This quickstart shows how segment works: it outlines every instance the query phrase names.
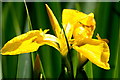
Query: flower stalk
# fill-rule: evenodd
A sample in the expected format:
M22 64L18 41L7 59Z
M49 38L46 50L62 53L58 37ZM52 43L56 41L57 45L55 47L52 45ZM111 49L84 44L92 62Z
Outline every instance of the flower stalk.
M65 63L68 63L64 66L67 66L69 77L69 78L74 79L73 70L72 55L69 43L64 29L63 30L63 32L66 40L68 51L68 52L67 56L63 56L64 60L65 58ZM60 24L61 28L62 28L64 27Z

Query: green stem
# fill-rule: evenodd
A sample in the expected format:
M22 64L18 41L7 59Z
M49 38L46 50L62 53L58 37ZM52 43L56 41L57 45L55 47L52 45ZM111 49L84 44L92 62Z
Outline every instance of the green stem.
M65 68L66 67L68 72L72 71L71 70L71 66L69 61L67 57L67 56L63 57L62 58L62 68Z
M71 57L72 54L69 49L68 54L68 61L69 59L71 69L70 72L69 71L67 72L70 73L70 78L73 79L74 78L73 71L72 59L72 55Z
M65 31L61 23L60 25L63 29L63 30L65 37L68 49L68 53L67 56L65 58L67 63L68 63L67 60L66 58L68 58L70 66L69 70L70 69L71 70L67 72L70 74L70 78L73 79L74 78L73 71L72 58L71 54L72 56L71 52L68 41L66 36ZM69 66L68 64L66 65Z
M61 74L59 78L59 80L65 79L69 79L67 80L72 79L71 74L71 66L67 56L63 56L65 57L62 57L62 70Z

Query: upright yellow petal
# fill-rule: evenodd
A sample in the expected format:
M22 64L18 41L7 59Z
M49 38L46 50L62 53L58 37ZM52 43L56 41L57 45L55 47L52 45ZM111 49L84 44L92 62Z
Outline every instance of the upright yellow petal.
M62 13L62 24L64 25L69 23L73 25L74 25L79 22L79 23L83 23L81 24L88 26L92 26L90 25L94 26L94 29L95 27L94 24L95 26L94 14L92 13L88 14L88 15L84 13L80 12L76 10L70 9L64 9Z
M68 35L67 33L67 35L68 37L70 35L70 37L72 36L70 34L71 34L73 34L73 36L75 40L76 41L80 41L85 38L92 38L95 28L95 24L94 15L93 13L88 14L88 15L84 13L80 12L76 10L68 9L64 9L62 15L62 23L64 28L66 32L69 33ZM66 26L69 24L71 26Z
M75 51L76 50L87 58L92 62L98 66L102 68L107 69L107 70L110 69L109 62L108 64L110 54L108 45L107 44L105 41L93 39L87 39L83 41L84 42L79 45L75 46L74 47Z
M80 20L80 22L84 25L89 26L93 26L97 23L95 23L94 15L95 14L91 13L89 14L85 17ZM93 28L95 28L94 26Z
M60 44L59 42L60 46L60 51L62 55L62 56L66 56L68 52L68 49L66 39L64 33L62 28L62 30L59 38Z
M62 29L61 29L57 20L52 11L46 3L46 7L49 18L53 29L55 33L59 40L60 51L63 56L67 55L68 50L66 41L65 36Z
M77 42L82 40L86 38L92 38L92 33L90 28L84 27L82 26L84 25L78 24L77 23L76 27L73 32L73 36L75 40L76 42L77 40Z
M47 44L51 46L52 46L58 50L59 50L58 44L57 43L59 42L55 36L52 36L48 34L45 34L44 31L42 32L38 30L34 30L30 31L24 34L18 36L14 38L7 42L1 50L3 52L0 54L5 55L13 55L25 53L33 52L38 50L39 46L41 46L45 44Z
M72 37L74 28L73 25L72 25L69 23L63 26L65 31L65 35L66 34L68 40L70 40Z
M61 33L61 29L57 20L52 11L46 3L46 7L49 18L53 29L57 37L59 38L59 37Z
M62 24L66 34L67 38L70 39L72 37L73 31L75 27L75 25L78 21L79 23L79 20L83 17L87 16L87 15L83 13L76 10L68 9L64 9L62 13Z
M64 25L69 23L74 25L75 24L81 20L83 18L87 16L87 15L83 13L76 10L70 9L64 9L62 13L62 24Z

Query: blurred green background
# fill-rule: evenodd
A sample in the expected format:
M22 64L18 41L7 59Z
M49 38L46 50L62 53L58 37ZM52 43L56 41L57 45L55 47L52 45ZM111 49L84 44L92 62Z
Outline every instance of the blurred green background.
M109 40L110 54L110 59L109 61L111 69L107 71L100 68L90 62L87 63L84 67L84 69L89 79L90 78L120 78L120 2L51 2L47 3L41 2L27 2L27 5L30 18L32 26L32 29L41 29L39 28L45 29L49 29L51 30L47 33L54 34L46 11L45 4L48 4L59 21L60 22L61 22L62 12L62 10L66 8L69 9L74 9L78 10L87 14L92 12L95 16L96 24L96 29L94 34L94 38L97 33L99 33L101 37ZM0 55L0 79L5 78L31 78L35 77L33 75L34 71L33 70L35 58L37 53L39 54L42 66L44 73L47 78L58 78L60 74L61 70L61 56L59 52L53 48L49 46L45 45L45 46L40 47L38 51L33 53L28 54L24 54L12 56L4 56ZM0 27L2 31L1 35L0 36L2 43L0 43L2 46L8 41L14 37L18 35L22 34L30 30L29 27L29 21L27 18L28 16L23 2L2 2L2 27ZM76 67L76 63L72 62Z

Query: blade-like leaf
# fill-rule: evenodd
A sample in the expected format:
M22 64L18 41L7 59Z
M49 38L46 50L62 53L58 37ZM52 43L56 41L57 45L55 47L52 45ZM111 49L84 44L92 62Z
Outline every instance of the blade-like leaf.
M22 54L18 56L18 63L17 74L16 78L32 78L32 65L31 54Z
M17 74L16 78L32 78L33 67L32 64L32 55L31 57L32 53L30 54L31 53L27 54L24 54L18 55L18 61ZM26 2L24 2L25 7L27 16L26 24L24 28L24 32L26 32L32 29L32 26L29 14ZM34 61L33 60L33 62L34 62Z
M119 38L120 34L119 30L120 32L120 24L119 26L120 21L120 17L115 11L113 7L112 6L112 11L113 9L111 16L112 14L111 19L112 20L110 25L111 27L109 31L111 31L109 38L110 36L110 45L111 55L110 60L111 70L109 70L107 75L105 76L109 78L110 77L114 78L118 78L117 74L118 75L119 66L118 68L119 62L118 64L119 60L118 62L119 56L119 52L120 46L119 48L120 39ZM115 6L115 4L112 5ZM112 75L113 74L115 75Z
M74 50L72 50L71 53L72 53L72 57L73 69L74 79L76 77L78 65L78 60L79 62L78 57L78 52Z
M14 22L14 18L17 22L16 16L15 18L16 14L13 16L13 14L12 14L14 10L13 5L12 3L3 3L2 12L2 44L4 44L9 40L14 37L18 34L21 34L18 32L17 34L16 29L19 31L21 30L19 30L19 26L14 24L17 24L15 23ZM17 68L17 57L19 56L2 56L2 62L3 64L2 65L3 69L2 67L3 74L3 78L15 78L16 76L16 74L17 70L16 72ZM15 26L18 27L18 28L15 28ZM8 6L5 6L6 5Z
M0 0L0 50L2 47L2 2ZM2 79L2 55L0 53L0 80Z
M93 71L92 67L93 69L92 64L93 63L89 62L84 66L85 70L86 74L87 74L88 78L93 78Z
M2 55L0 53L0 79L2 79Z

